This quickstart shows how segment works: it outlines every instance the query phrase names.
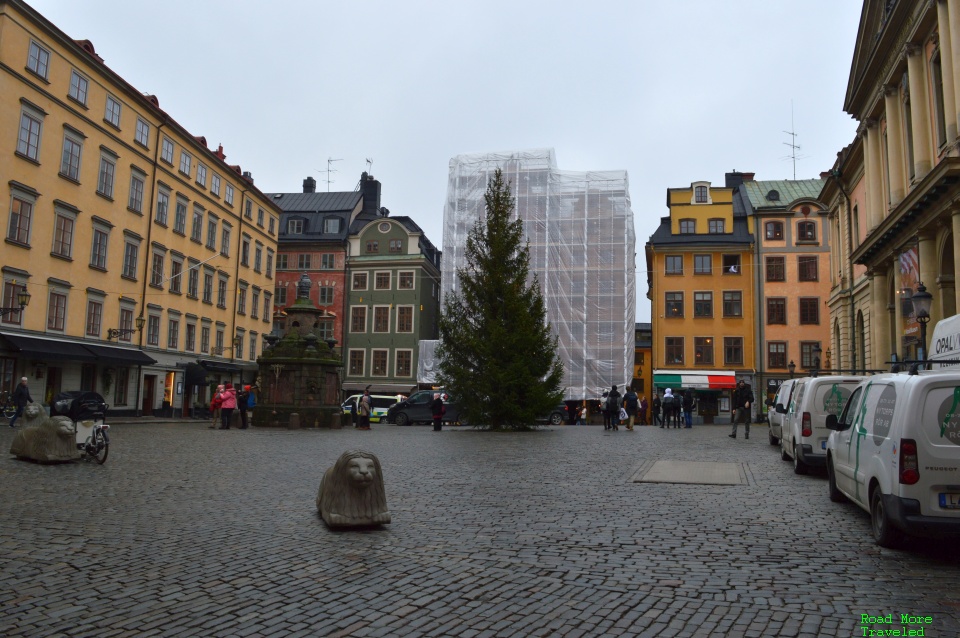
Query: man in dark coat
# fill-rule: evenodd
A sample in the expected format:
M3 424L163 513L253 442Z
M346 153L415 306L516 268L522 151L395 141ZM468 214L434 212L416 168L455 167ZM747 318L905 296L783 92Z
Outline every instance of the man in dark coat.
M733 406L735 410L735 417L733 420L732 431L729 437L735 439L736 437L738 423L743 422L745 429L745 438L749 439L751 407L754 401L754 396L751 387L741 379L733 392L732 399Z
M27 386L28 378L22 376L20 384L18 384L12 395L12 400L17 410L8 425L12 428L16 427L15 422L21 415L27 403L34 403Z

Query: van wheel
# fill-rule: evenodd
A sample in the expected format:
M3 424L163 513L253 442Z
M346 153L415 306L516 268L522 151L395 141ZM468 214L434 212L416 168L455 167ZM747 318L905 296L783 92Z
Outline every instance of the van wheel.
M779 443L779 439L772 434L772 432L768 432L769 445L773 446L777 445Z
M837 488L836 482L835 471L833 465L832 459L828 459L827 463L828 485L829 498L833 502L838 503L842 503L847 500L846 496Z
M870 502L871 504L870 510L873 535L877 544L882 547L893 549L899 548L903 544L904 536L902 532L894 527L889 518L884 505L881 490L878 485L873 491Z
M781 458L783 461L787 461L791 460L789 456L786 451L784 439L780 439L780 444Z
M401 412L397 414L395 420L397 426L405 426L409 425L409 418L407 414Z
M807 464L800 459L797 450L795 442L792 451L793 451L794 473L800 475L804 475L808 473L808 468Z

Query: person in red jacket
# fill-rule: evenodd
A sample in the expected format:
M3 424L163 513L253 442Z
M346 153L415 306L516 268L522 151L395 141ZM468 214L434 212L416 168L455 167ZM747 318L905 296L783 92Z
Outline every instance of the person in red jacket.
M233 387L233 383L226 383L223 391L220 395L222 399L221 410L221 417L222 423L220 428L225 430L230 429L230 420L233 412L237 405L236 393Z

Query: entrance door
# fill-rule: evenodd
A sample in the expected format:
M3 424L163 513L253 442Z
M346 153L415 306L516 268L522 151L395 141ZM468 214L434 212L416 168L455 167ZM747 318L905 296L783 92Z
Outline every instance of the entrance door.
M58 367L48 367L47 371L46 388L44 396L44 403L49 406L54 397L62 391L62 369Z
M157 377L154 375L144 375L144 392L142 402L142 416L152 416L152 412L155 394Z

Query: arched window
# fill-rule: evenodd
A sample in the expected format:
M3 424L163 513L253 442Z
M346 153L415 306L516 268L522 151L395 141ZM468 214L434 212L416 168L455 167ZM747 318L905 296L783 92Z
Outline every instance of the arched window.
M783 227L783 223L778 221L770 221L765 223L765 235L767 240L781 240L784 238Z
M816 222L810 221L802 221L798 223L798 240L803 241L817 241Z

